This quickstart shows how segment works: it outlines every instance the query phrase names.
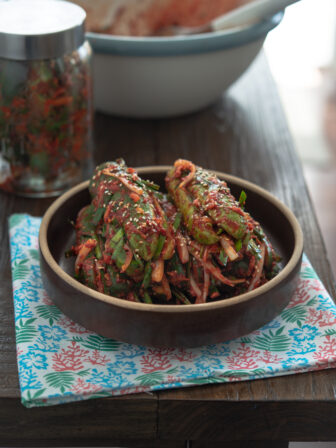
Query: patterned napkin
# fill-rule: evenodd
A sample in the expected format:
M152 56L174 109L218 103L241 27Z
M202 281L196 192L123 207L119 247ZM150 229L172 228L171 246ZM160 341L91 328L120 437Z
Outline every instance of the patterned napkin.
M106 338L87 330L69 319L54 305L43 289L40 272L38 252L38 233L41 219L22 214L17 214L10 217L10 236L18 368L22 403L28 407L53 405L92 398L222 382L249 380L336 367L336 307L305 256L303 260L298 289L287 308L273 321L250 334L232 341L190 349L159 349L129 344Z

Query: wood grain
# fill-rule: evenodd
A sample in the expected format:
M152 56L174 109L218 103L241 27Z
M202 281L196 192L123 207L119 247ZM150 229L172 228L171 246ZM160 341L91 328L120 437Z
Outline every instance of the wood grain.
M140 398L133 396L101 400L93 400L57 406L27 409L20 404L19 400L8 399L2 399L0 409L0 438L1 446L23 446L27 443L31 446L48 446L56 443L56 446L70 446L75 443L79 446L95 446L99 443L105 446L111 446L112 440L148 440L156 438L157 408L156 400L151 399L150 395L144 395ZM139 410L139 402L141 402L141 410Z
M336 416L336 408L334 403L322 401L306 402L290 402L252 401L226 402L222 400L214 401L195 401L180 400L173 402L165 403L159 408L160 422L159 438L168 439L173 435L178 438L184 437L189 440L206 441L225 441L268 440L281 441L285 440L298 441L308 441L312 440L327 441L336 440L336 428L334 423Z
M336 371L332 370L254 381L180 389L145 395L87 401L74 404L27 410L20 405L15 350L13 306L9 260L7 218L13 212L28 212L37 216L43 214L51 200L32 200L22 199L0 192L0 279L0 440L3 446L48 446L103 446L117 439L141 444L143 440L167 441L173 447L175 442L190 439L204 443L208 440L276 440L280 442L289 437L293 440L336 440L334 425L336 409L335 395ZM170 164L178 157L188 158L205 167L219 170L243 177L264 187L284 202L294 211L302 226L305 238L305 250L332 297L336 297L335 286L325 254L325 249L304 180L275 88L262 55L248 73L213 106L201 112L168 120L129 120L97 114L95 130L96 147L95 158L96 163L122 156L130 166ZM232 437L231 424L236 430L236 436Z
M267 440L265 441L227 441L223 442L203 441L190 441L190 446L187 448L288 448L289 443L286 441L275 441Z
M171 441L151 440L145 440L119 439L111 438L103 439L99 438L89 439L67 438L61 442L67 447L89 447L93 445L95 447L140 448L189 448L188 441L184 441L175 440ZM60 447L60 438L52 439L24 439L24 447ZM1 440L3 446L12 447L22 446L22 439L15 439L11 438ZM286 446L277 446L276 444L275 448L286 448ZM234 446L234 448L238 448L238 446ZM250 447L254 448L254 445ZM257 444L256 448L259 448Z

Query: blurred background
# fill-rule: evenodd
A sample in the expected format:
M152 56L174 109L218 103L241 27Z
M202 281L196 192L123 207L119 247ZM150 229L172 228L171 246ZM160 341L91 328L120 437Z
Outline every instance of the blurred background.
M336 276L336 0L303 0L288 8L281 24L269 34L265 43L265 49L272 73L277 85L298 154L302 161L304 172L320 225L334 273Z

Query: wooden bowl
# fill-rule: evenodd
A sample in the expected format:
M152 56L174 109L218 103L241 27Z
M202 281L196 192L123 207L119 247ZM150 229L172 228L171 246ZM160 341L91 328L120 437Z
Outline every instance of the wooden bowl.
M262 326L276 317L289 302L296 287L300 268L303 248L303 235L299 224L292 212L277 199L265 190L249 182L227 174L215 172L218 177L227 181L235 197L239 197L240 192L243 188L247 195L246 208L256 220L260 222L275 248L282 258L283 267L279 274L269 282L252 291L231 298L210 303L189 305L159 305L130 302L92 290L74 279L74 258L65 258L65 253L74 242L75 235L71 222L75 220L80 209L89 203L88 182L81 183L64 194L51 205L43 217L39 235L40 254L42 278L47 293L59 308L68 316L85 327L104 336L131 343L160 347L191 347L222 342L242 336ZM163 186L168 166L144 167L137 170L140 175Z

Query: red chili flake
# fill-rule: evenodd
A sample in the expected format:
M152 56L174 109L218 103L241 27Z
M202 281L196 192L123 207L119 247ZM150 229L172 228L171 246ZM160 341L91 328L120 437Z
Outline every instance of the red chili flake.
M213 299L214 298L220 297L218 296L220 295L219 292L215 292L211 294L210 297L211 298Z
M138 202L140 200L140 196L137 194L133 192L132 191L129 195L130 198L134 200L134 202Z
M21 108L25 107L26 103L26 101L22 98L15 97L12 102L12 107L15 108Z
M236 206L231 206L231 208L230 206L231 210L241 215L241 216L245 216L245 214L243 210Z

